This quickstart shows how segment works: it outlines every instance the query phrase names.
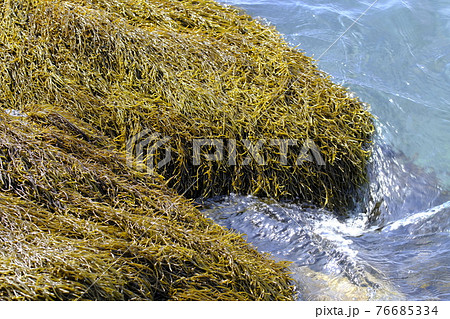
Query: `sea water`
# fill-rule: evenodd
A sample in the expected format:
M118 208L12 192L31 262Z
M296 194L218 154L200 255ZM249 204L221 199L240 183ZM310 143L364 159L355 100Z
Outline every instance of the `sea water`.
M223 0L222 3L242 7L249 14L265 23L275 25L289 43L317 59L318 66L333 77L334 81L348 88L370 105L370 110L377 118L377 134L369 170L370 181L357 208L348 212L350 217L340 218L325 210L303 203L277 202L272 200L232 194L212 199L204 203L204 213L222 225L242 233L260 251L270 253L276 259L290 261L300 300L450 300L450 48L450 0L423 1L389 0L368 1L346 0Z

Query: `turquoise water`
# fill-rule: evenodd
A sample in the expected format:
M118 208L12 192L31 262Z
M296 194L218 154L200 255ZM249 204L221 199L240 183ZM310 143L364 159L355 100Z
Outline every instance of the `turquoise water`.
M316 58L320 68L333 76L334 81L348 87L371 106L371 112L377 116L377 135L370 170L370 185L364 190L365 198L347 219L339 219L327 211L303 204L282 203L245 196L232 195L213 199L205 203L205 214L225 226L246 234L249 241L262 251L271 253L276 258L293 262L292 269L298 284L298 299L324 300L363 299L450 300L450 75L450 1L378 1L368 10L373 1L261 0L228 0L221 2L242 7L250 14L276 26L288 42Z
M364 101L371 104L371 109L382 124L383 135L390 145L402 152L420 166L434 170L445 186L450 187L450 0L417 1L393 1L379 0L338 42L324 54L327 49L368 7L373 1L308 1L288 0L246 1L234 0L222 2L240 6L253 16L264 18L284 34L287 41L303 50L310 56L321 57L318 63L319 67L334 77L335 81L349 87Z

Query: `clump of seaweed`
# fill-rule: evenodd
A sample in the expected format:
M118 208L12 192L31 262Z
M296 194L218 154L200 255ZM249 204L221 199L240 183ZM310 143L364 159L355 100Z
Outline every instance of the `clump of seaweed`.
M127 166L123 156L108 148L103 137L85 123L43 106L39 113L17 118L0 112L0 287L0 299L15 300L167 300L250 300L292 299L293 293L285 263L277 263L262 255L246 243L242 236L224 229L203 216L190 202L167 187L161 178L148 176L132 170Z
M373 130L372 118L361 102L351 97L345 89L332 83L328 76L316 68L311 58L287 45L275 29L261 24L236 9L221 6L213 1L139 0L57 1L3 1L0 37L3 44L0 52L2 61L0 102L7 108L34 112L38 105L51 105L60 108L91 125L115 143L114 148L124 150L127 140L144 130L170 138L167 144L171 151L172 161L157 170L173 189L190 198L213 196L232 192L280 198L295 198L338 210L351 205L355 189L365 181L365 164L369 154L367 147ZM215 147L203 146L200 161L195 162L193 144L197 139L224 140L224 157L216 161L206 160L207 153L214 153ZM307 141L313 141L326 165L317 165L317 161L298 161ZM289 143L286 154L280 148L279 140Z

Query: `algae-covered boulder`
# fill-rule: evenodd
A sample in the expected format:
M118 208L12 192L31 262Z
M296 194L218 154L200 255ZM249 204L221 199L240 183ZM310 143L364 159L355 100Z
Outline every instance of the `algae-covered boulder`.
M0 29L1 48L0 89L0 102L5 108L36 112L41 104L56 106L81 119L114 141L112 147L124 151L128 142L143 139L137 152L132 142L129 152L165 177L171 187L187 197L213 196L232 192L265 196L296 198L331 208L341 209L351 203L355 188L364 181L365 163L368 157L367 144L373 129L371 117L360 102L318 70L311 59L286 43L275 29L261 24L235 9L221 6L213 1L140 0L56 1L2 1ZM148 136L155 140L161 148L150 148ZM171 160L163 161L169 153Z
M0 2L0 240L0 299L233 299L291 299L294 293L284 264L275 262L251 248L241 237L205 219L186 197L210 196L232 192L257 194L263 196L295 198L338 209L351 203L352 191L363 182L368 143L373 129L371 117L360 102L318 70L311 59L287 45L275 29L265 26L239 11L210 1L78 0L19 0Z
M105 145L108 141L83 122L42 107L39 114L15 117L0 111L0 256L0 300L127 300L131 299L164 300L250 300L284 300L293 298L293 291L283 263L277 263L260 254L246 243L240 235L230 232L202 216L189 202L168 188L160 178L152 178L128 169L124 158Z

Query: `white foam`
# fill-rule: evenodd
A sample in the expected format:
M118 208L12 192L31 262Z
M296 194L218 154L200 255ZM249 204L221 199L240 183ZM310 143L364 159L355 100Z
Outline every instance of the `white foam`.
M363 215L345 221L341 221L334 217L329 215L325 215L321 218L313 222L312 224L314 232L324 238L336 244L336 250L340 251L352 258L356 258L358 252L350 247L354 242L349 237L356 237L361 235L367 231L366 226L366 221Z
M398 229L400 227L409 225L414 224L431 217L437 213L443 210L443 209L450 208L450 201L448 201L438 206L436 206L424 212L420 212L412 215L400 220L394 222L383 229L384 232L391 231Z

